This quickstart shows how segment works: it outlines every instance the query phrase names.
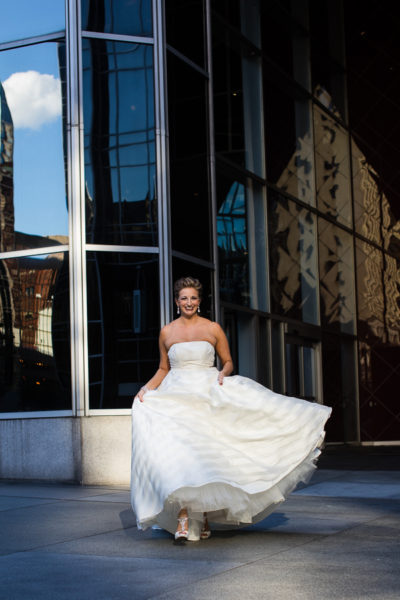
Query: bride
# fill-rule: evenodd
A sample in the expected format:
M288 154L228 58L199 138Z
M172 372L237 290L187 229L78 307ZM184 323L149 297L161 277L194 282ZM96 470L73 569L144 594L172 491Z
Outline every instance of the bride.
M155 374L138 393L132 408L132 464L131 495L132 505L140 530L156 524L174 534L176 541L207 539L211 534L209 522L215 527L244 526L262 520L276 508L300 481L306 481L314 469L324 435L324 425L332 409L322 405L277 394L246 377L232 376L233 364L226 335L218 324L200 316L202 285L197 279L186 277L178 280L173 287L179 317L161 329L159 340L160 364ZM220 371L214 368L216 351L222 366Z

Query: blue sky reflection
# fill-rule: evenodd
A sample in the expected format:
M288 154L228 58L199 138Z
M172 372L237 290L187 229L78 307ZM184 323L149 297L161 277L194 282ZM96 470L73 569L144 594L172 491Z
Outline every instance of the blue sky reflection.
M68 235L68 218L65 183L61 107L61 87L59 61L59 43L51 42L0 52L0 77L11 113L14 125L14 202L15 230L25 233L45 236Z
M65 29L65 5L64 0L13 0L11 1L2 1L1 6L0 33L0 43L8 42L40 35L57 32Z

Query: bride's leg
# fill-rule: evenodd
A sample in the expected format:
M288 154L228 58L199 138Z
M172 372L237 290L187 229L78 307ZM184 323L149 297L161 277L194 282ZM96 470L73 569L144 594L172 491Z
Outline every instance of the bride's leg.
M179 540L183 541L187 539L188 535L188 515L187 510L188 509L184 508L179 511L178 515L178 519L177 528L175 535L175 540Z

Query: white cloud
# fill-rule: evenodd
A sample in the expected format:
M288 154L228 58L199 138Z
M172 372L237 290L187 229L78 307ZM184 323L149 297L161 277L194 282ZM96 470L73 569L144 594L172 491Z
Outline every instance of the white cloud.
M36 71L30 70L31 71L13 73L8 79L3 82L3 85L15 128L26 128L37 130L43 125L48 122L54 121L61 113L61 83L59 79L50 74L42 74Z

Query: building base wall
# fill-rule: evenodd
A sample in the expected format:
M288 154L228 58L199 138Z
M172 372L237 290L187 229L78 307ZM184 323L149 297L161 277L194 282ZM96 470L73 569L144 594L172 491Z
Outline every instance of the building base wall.
M92 485L104 484L111 485L130 485L131 451L131 420L130 416L105 416L87 417L81 419L82 450L82 483Z
M131 433L131 416L71 417L0 420L0 478L7 479L53 481L80 483L92 485L130 485Z

